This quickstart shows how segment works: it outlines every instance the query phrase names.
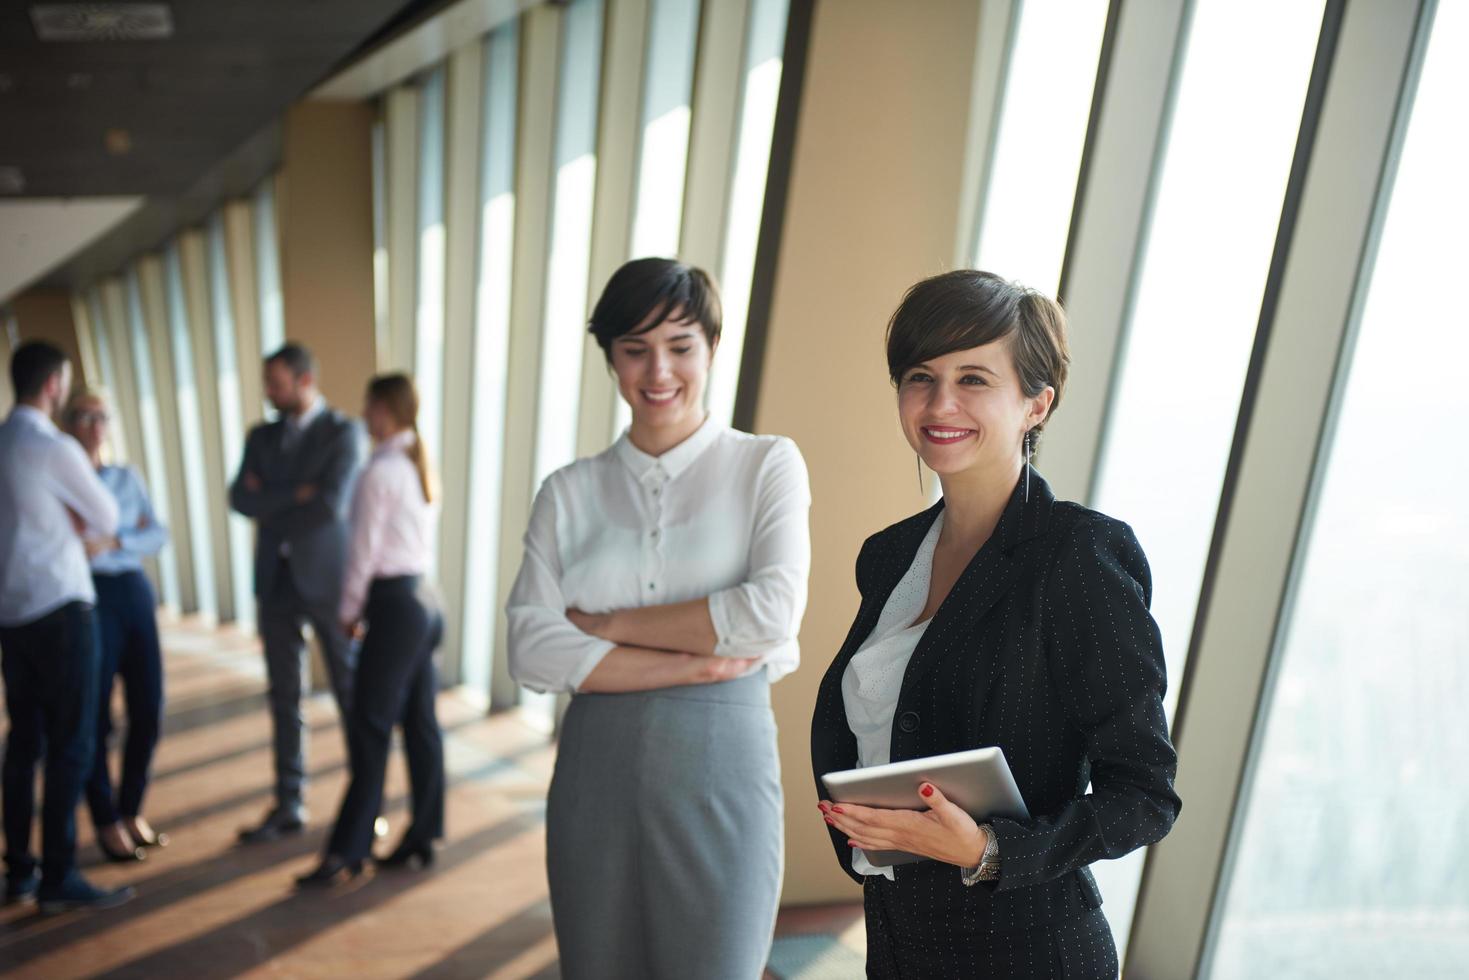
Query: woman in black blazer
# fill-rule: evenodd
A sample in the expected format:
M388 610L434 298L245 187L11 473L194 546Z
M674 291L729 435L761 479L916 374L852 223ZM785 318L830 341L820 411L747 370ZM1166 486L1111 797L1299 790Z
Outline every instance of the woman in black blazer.
M887 350L904 435L943 485L943 501L868 538L856 559L861 602L854 624L820 686L812 727L812 759L820 795L822 773L987 746L1001 746L1032 818L977 823L927 782L914 793L919 810L883 810L819 801L840 862L864 886L869 977L1116 977L1119 960L1089 865L1160 840L1182 805L1172 786L1177 764L1162 704L1166 681L1160 634L1149 612L1151 585L1148 563L1128 525L1071 502L1059 501L1029 464L1037 436L1063 392L1068 363L1064 313L1055 302L988 273L964 270L927 279L911 288L889 324ZM866 852L887 849L915 852L929 860L882 869L867 862Z

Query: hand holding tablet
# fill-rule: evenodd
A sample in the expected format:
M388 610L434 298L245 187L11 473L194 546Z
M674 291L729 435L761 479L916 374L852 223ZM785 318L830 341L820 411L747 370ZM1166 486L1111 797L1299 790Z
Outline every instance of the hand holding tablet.
M866 809L920 811L930 806L942 818L939 808L919 794L925 782L938 788L938 803L951 802L975 821L1001 817L1027 819L1029 814L1000 748L990 747L826 774L821 778L833 801ZM856 810L845 813L840 807L827 817L837 827L856 836L867 835L883 839L923 839L943 835L943 829L926 826L915 813L911 818L873 816L877 818L864 823ZM900 849L864 849L868 861L879 867L933 858L947 861L947 855L922 854ZM945 846L941 841L929 849Z

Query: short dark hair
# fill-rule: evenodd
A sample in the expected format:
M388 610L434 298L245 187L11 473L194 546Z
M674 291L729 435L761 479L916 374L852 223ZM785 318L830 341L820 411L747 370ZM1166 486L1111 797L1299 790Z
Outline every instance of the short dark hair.
M1056 393L1046 418L1060 405L1070 362L1065 311L1056 300L987 271L956 270L920 281L909 289L889 322L886 341L888 366L892 383L898 384L908 369L937 357L1010 338L1012 359L1026 397L1036 397L1049 385ZM1031 430L1039 437L1045 419Z
M722 328L722 310L718 287L703 269L665 258L645 258L628 261L611 276L592 313L589 328L610 363L613 341L633 332L643 333L663 323L677 310L680 315L677 322L699 323L712 349L717 342ZM636 329L651 319L642 330Z
M54 345L41 341L28 341L21 344L13 353L10 365L10 374L16 400L27 400L33 398L41 392L51 377L61 372L69 360L65 353Z
M314 376L317 372L317 362L311 351L303 345L295 342L288 342L265 359L265 364L278 363L284 364L297 379L308 373Z

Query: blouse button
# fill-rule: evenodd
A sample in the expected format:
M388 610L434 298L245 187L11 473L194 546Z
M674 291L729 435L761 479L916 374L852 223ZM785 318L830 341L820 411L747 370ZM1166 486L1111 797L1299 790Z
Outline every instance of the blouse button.
M659 530L655 529L650 532L650 538L655 539L659 538Z
M905 733L912 733L917 731L920 726L920 716L915 711L908 711L901 714L898 721L898 725L901 731Z

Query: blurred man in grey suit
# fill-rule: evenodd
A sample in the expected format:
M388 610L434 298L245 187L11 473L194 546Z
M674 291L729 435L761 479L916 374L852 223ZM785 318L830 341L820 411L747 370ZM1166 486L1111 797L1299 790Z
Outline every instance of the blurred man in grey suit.
M248 435L240 469L230 489L231 508L256 521L255 591L258 601L258 625L265 651L274 734L276 805L259 825L240 832L242 842L263 842L304 829L305 733L301 699L307 676L304 627L309 621L324 653L330 681L343 717L350 706L353 669L351 643L336 620L345 563L348 513L354 482L364 458L363 437L357 424L326 405L316 386L316 362L307 348L290 342L264 360L265 393L279 415L276 421L256 425Z

